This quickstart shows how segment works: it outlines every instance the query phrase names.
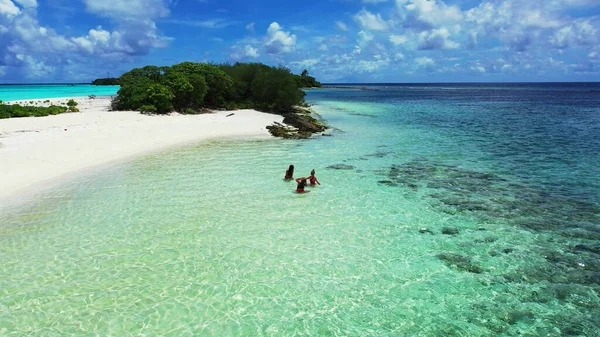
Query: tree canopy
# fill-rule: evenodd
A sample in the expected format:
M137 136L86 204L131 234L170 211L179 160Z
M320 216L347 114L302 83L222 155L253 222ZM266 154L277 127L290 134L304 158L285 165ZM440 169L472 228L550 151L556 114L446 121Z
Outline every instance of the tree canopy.
M315 78L309 75L308 70L307 71L306 69L302 71L301 75L294 75L297 83L298 87L303 88L308 88L321 87L321 83L317 81L316 80Z
M227 109L252 108L263 111L280 112L289 111L292 107L303 103L304 92L299 88L321 86L306 70L300 75L295 75L285 67L272 67L258 63L241 63L216 65L203 63L184 62L168 67L148 66L134 69L124 74L118 79L121 87L116 98L113 102L113 110L141 110L149 112L166 113L173 111L185 112L196 111L203 108L223 108Z

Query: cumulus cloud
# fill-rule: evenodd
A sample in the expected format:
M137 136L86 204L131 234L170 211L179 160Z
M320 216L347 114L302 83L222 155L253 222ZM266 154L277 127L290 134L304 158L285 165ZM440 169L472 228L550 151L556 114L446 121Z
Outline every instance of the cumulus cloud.
M450 33L446 28L442 28L438 29L434 29L429 31L424 31L419 34L419 49L423 50L442 49L454 49L459 47L459 44L449 39Z
M600 30L595 27L600 27L598 21L594 22L590 19L579 19L568 25L563 27L554 33L549 39L549 43L554 47L562 49L576 45L589 46L597 44L600 39Z
M105 16L117 19L128 18L139 18L148 19L164 17L168 16L170 12L167 7L168 3L164 0L130 0L126 1L118 0L83 0L84 3L88 12Z
M375 31L385 31L389 29L388 23L384 20L382 18L380 14L374 14L370 12L365 9L363 9L353 17L361 26L364 29Z
M238 61L244 60L261 57L258 48L253 47L249 44L243 45L239 44L232 47L232 51L229 56L231 60Z
M397 10L402 22L402 25L407 28L411 28L419 30L424 30L459 22L463 19L463 14L458 6L448 6L443 1L433 0L396 0Z
M362 30L357 34L358 36L357 41L360 46L362 46L369 42L369 41L373 40L374 36L368 32Z
M110 31L99 26L89 30L86 35L76 36L57 33L54 29L41 25L37 18L37 0L0 0L0 59L4 68L3 72L5 76L21 79L25 78L36 79L43 78L45 73L48 80L52 75L63 76L65 72L56 69L72 69L74 64L113 62L127 60L134 56L147 54L151 49L165 47L171 40L161 35L152 18L166 14L165 2L160 1L142 0L131 1L133 8L140 11L125 13L131 10L120 1L102 1L85 0L88 11L111 17L115 27ZM95 58L88 58L91 54Z
M271 54L275 54L288 53L295 51L296 41L296 35L290 33L282 30L280 25L276 21L270 24L267 30L267 35L265 41L265 46L267 53Z
M415 64L419 67L429 67L435 65L435 64L434 60L428 57L419 57L415 59Z
M20 9L10 0L0 0L0 14L2 14L10 18L15 16L19 14L20 13Z

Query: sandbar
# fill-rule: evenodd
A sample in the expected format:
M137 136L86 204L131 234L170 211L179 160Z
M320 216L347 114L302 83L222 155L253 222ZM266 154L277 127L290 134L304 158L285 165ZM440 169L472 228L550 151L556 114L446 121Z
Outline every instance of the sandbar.
M81 112L67 113L52 116L0 119L0 202L51 185L53 181L74 173L112 162L142 155L180 145L218 138L266 138L271 137L266 127L276 122L282 123L283 116L264 113L253 110L219 111L196 115L185 115L174 113L167 115L145 115L135 111L110 111L110 97L74 97ZM42 106L65 104L70 98L44 99L9 102L15 103Z

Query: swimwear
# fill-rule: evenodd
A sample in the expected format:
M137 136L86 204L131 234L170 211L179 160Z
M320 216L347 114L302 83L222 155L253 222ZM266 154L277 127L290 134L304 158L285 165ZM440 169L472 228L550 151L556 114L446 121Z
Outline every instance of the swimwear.
M316 177L312 176L310 178L309 176L310 185L314 186L315 184L316 186Z

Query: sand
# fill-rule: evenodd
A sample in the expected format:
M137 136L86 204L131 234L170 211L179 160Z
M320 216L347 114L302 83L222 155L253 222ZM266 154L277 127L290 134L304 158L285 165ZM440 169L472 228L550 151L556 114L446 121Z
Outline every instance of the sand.
M266 138L271 137L265 127L275 122L282 122L283 117L251 110L223 111L198 115L144 115L134 111L109 111L110 97L98 97L94 99L78 97L73 99L78 102L79 113L66 113L54 116L0 119L0 202L26 195L49 186L54 182L69 175L115 161L123 160L180 145L218 138ZM64 103L70 98L50 99L50 103L42 103L46 99L34 100L36 106ZM31 105L29 100L14 103Z

